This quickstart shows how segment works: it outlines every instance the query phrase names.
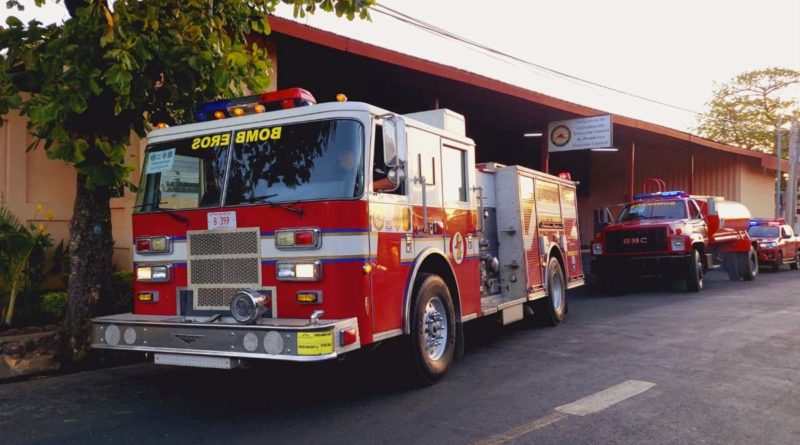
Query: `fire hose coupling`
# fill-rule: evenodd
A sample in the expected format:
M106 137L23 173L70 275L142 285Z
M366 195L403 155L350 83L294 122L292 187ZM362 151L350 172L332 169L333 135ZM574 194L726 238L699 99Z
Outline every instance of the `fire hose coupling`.
M272 304L271 297L269 293L257 290L244 290L238 292L231 298L230 305L230 310L231 314L236 321L243 324L251 324L255 322L266 312L271 310Z

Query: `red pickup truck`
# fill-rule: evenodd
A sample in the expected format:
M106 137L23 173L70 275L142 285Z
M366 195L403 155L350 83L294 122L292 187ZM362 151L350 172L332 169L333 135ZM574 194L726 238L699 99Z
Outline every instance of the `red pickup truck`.
M760 265L768 265L773 272L779 272L782 264L789 264L791 269L797 270L800 265L800 237L796 236L792 228L781 218L776 219L755 219L751 220L748 232L751 238L758 242L758 260Z

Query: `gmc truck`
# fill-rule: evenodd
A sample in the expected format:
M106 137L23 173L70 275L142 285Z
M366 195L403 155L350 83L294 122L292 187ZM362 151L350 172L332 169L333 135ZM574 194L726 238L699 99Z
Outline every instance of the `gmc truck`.
M635 195L632 202L625 204L615 221L611 221L611 215L607 208L602 211L601 229L592 243L593 262L591 268L596 283L603 289L618 289L630 279L645 276L655 276L671 280L683 280L688 292L699 292L703 287L704 274L711 269L724 266L731 280L753 280L758 272L757 243L748 236L749 210L743 204L714 197L691 196L682 191L659 192Z

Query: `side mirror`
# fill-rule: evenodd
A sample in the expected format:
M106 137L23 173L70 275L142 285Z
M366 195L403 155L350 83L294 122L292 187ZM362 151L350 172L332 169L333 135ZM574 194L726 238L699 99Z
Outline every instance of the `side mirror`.
M392 114L384 116L382 128L383 132L384 160L387 167L393 168L405 165L407 149L405 122L403 118Z
M393 167L388 171L386 179L397 188L405 180L406 176L404 169L401 167Z
M595 215L596 223L606 225L613 223L613 218L610 211L608 207L604 207L600 209L597 209Z
M613 218L610 211L608 207L602 207L604 208L594 210L594 217L595 221L594 228L595 233L603 232L601 231L613 222Z
M715 216L718 214L717 209L716 202L715 198L708 198L707 203L707 215L710 216Z

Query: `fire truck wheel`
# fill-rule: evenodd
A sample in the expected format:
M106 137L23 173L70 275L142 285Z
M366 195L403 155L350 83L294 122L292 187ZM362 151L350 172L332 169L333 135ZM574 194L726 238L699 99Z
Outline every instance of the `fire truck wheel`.
M686 279L687 291L692 292L698 292L703 289L703 267L701 261L701 257L700 252L696 249L692 249L692 255L689 261Z
M776 259L772 266L772 273L776 273L780 272L780 268L783 263L783 259L782 252L778 251Z
M739 267L743 281L753 281L758 272L758 262L755 249L751 247L748 253L739 253Z
M790 264L790 268L793 270L798 270L800 267L800 253L798 253L797 255L796 253L795 260Z
M551 258L548 263L547 272L547 285L548 295L544 298L535 301L534 306L534 314L538 315L541 321L545 324L551 326L556 326L563 320L566 314L567 303L566 286L565 278L560 264L556 258Z
M453 305L449 290L443 279L437 275L427 274L421 274L417 280L418 284L415 299L411 329L411 349L419 383L430 385L439 380L446 372L453 359L456 340L456 329Z
M725 255L724 260L724 266L729 277L730 281L738 281L741 279L741 275L739 266L738 253L730 253Z

